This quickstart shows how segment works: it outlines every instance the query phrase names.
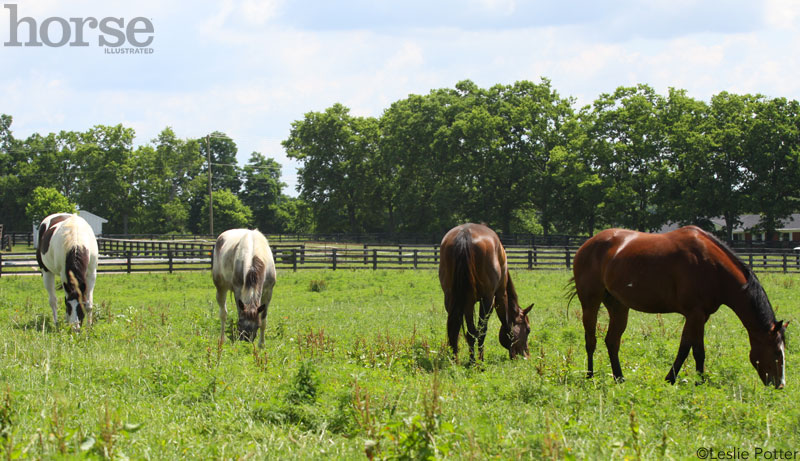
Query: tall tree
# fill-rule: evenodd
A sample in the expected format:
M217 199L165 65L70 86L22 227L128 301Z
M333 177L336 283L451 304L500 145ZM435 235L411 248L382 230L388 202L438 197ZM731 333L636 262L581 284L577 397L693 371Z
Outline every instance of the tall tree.
M744 160L748 173L745 189L751 202L751 209L762 214L761 226L768 239L772 239L782 220L798 209L798 189L800 189L800 102L783 98L760 98L754 102L754 118L750 121L747 135L746 154Z
M635 87L620 87L612 94L603 94L594 102L592 125L589 132L606 187L605 208L606 217L611 223L643 231L652 231L661 226L666 219L665 210L659 206L656 198L660 186L666 179L670 170L665 160L665 133L657 109L662 105L661 97L648 85L639 85Z
M77 148L76 154L83 162L82 171L84 180L79 183L78 202L82 208L104 217L109 220L107 227L110 233L118 232L129 233L129 228L132 218L138 216L142 203L138 189L142 179L141 170L133 149L134 129L124 127L120 124L115 126L98 125L81 135L81 143Z
M372 193L376 188L376 180L372 166L378 137L378 124L374 118L353 117L349 113L349 109L340 104L336 104L322 112L310 112L305 115L304 120L293 122L289 137L282 142L289 157L299 160L303 165L298 171L298 185L301 197L311 205L319 227L328 231L339 232L343 231L356 232L371 230L374 206L370 199Z
M240 192L242 186L241 171L238 165L236 157L238 150L235 142L225 134L221 132L215 131L204 137L197 140L204 160L207 159L209 147L210 148L212 168L212 186L214 190L221 189L227 189L236 194ZM207 174L208 169L207 161L203 166L202 173Z
M267 158L258 152L253 152L247 164L243 169L244 187L242 194L242 202L253 211L253 222L256 227L264 232L281 232L284 226L278 215L279 202L283 199L282 190L286 185L281 180L281 165L272 158Z

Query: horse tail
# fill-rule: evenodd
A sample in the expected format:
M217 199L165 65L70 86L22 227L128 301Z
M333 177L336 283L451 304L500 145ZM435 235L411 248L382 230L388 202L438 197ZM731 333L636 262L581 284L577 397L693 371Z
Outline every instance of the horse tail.
M569 310L570 305L572 301L577 295L577 286L576 281L574 276L569 279L567 283L564 287L565 295L566 300L567 298L567 303L565 311L565 319L568 320Z
M463 327L469 296L475 299L476 287L476 271L474 259L472 252L472 239L468 230L461 230L454 240L452 251L455 266L453 274L452 299L448 320L448 335L451 347L456 351L459 331Z
M68 276L69 281L74 291L78 296L80 303L85 303L86 274L88 269L89 259L89 255L85 248L81 246L77 246L70 249L67 253L65 264L65 270Z

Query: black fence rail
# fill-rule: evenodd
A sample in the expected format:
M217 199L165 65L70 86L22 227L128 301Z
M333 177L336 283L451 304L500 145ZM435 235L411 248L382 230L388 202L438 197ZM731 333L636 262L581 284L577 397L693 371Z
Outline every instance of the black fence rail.
M361 269L373 270L420 269L434 269L438 267L440 255L438 247L400 246L382 246L355 248L324 248L299 245L276 245L272 248L277 270L324 269L340 270ZM115 250L110 254L101 254L98 263L98 273L167 272L205 270L211 269L211 246L201 248L182 248L152 249L130 248L124 251ZM543 247L506 247L508 266L517 270L553 270L570 269L578 246ZM800 273L800 253L792 251L774 252L740 252L739 257L756 271L765 272ZM0 276L32 274L40 273L34 252L0 254Z
M438 246L444 233L305 233L303 234L265 234L271 244L300 244L313 242L339 244L396 245L400 244L405 245ZM542 247L551 246L578 247L590 237L578 235L541 235L522 233L499 234L502 243L506 246ZM100 238L112 241L147 241L195 243L199 244L213 242L216 237L209 235L177 234L103 234ZM800 241L778 240L771 241L749 240L733 240L726 243L736 250L751 252L768 252L774 250L782 251L800 247ZM7 232L3 237L11 246L22 244L33 245L33 232Z

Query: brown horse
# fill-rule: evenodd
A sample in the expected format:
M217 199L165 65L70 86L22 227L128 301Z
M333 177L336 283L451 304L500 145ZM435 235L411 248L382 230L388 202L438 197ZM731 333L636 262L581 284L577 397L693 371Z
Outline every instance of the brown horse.
M754 273L725 245L710 234L695 226L688 226L665 234L650 234L621 229L611 229L600 232L583 244L575 255L573 268L575 291L582 305L589 378L593 375L593 355L596 345L596 325L599 306L602 301L609 313L609 324L605 339L615 380L623 380L618 354L621 336L626 328L629 309L650 313L681 313L686 319L677 356L665 380L673 384L684 361L692 349L697 371L702 376L704 369L704 324L723 303L731 308L747 330L751 346L750 360L764 384L782 388L785 384L784 336L787 323L776 321L772 307L765 292Z
M489 318L494 306L501 324L499 339L502 346L508 349L510 358L520 355L529 358L527 339L531 328L527 316L533 305L523 310L519 306L517 295L507 267L505 251L496 233L486 226L468 223L451 229L443 238L440 248L441 256L439 270L440 283L445 295L445 305L448 315L447 327L450 347L457 358L459 330L466 324L465 338L470 348L470 363L474 362L474 341L478 338L479 358L483 361L483 346ZM479 327L477 331L474 322L474 304L480 302Z

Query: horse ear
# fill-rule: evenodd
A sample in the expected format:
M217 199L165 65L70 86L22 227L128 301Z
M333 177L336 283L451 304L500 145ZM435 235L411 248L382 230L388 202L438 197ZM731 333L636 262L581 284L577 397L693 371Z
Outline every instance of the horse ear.
M785 330L788 326L790 324L791 320L786 320L788 321L782 322L782 329Z
M534 303L530 303L532 304L528 306L528 307L523 310L523 314L526 315L531 311L534 306Z

